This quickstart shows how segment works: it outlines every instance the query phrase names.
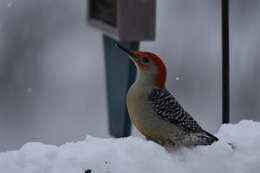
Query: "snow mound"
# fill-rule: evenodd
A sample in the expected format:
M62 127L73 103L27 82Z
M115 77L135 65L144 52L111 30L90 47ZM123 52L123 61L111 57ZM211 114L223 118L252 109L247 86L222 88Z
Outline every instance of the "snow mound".
M87 137L86 140L74 143L68 143L58 147L57 146L47 145L40 143L30 143L26 144L19 150L0 153L0 173L83 173L87 170L92 173L168 173L172 172L181 173L237 173L259 173L260 167L260 123L251 121L244 121L234 125L230 124L222 125L217 135L222 140L210 146L201 146L190 149L186 148L176 151L170 153L160 146L150 141L146 141L135 137L131 137L118 139L103 139L91 137ZM233 151L227 142L231 143L236 147Z

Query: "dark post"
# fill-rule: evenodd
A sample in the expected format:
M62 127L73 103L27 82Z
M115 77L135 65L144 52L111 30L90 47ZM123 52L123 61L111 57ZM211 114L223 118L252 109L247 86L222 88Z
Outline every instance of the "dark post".
M230 117L230 78L229 69L230 65L229 58L230 53L229 52L229 0L222 0L222 13L221 11L222 17L222 122L225 123L229 123Z
M155 0L142 1L138 0L88 0L88 23L92 26L100 30L104 33L103 37L106 73L106 80L109 121L109 130L110 134L116 137L124 137L130 135L131 126L126 107L126 94L128 89L135 79L136 70L134 65L126 55L115 46L117 43L133 51L137 51L139 48L139 41L146 40L154 40L155 36Z
M118 51L118 49L114 44L119 43L109 37L104 35L103 38L104 43L105 59L106 69L107 89L107 93L109 121L109 131L113 136L118 137L122 137L129 136L131 128L130 121L127 110L126 105L126 94L128 89L130 85L134 82L136 74L136 70L134 65L131 61L122 51ZM139 42L119 42L121 45L134 51L138 50Z

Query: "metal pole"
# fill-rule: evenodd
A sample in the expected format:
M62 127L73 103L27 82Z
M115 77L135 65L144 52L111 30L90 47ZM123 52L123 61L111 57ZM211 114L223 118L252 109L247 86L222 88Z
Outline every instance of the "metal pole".
M229 69L230 65L229 54L230 56L229 47L229 0L222 0L221 17L222 15L222 122L225 123L229 123L230 119L230 78Z

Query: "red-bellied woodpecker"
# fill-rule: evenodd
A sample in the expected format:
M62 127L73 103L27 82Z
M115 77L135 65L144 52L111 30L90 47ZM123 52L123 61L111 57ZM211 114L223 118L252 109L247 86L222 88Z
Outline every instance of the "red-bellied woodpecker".
M167 147L193 146L200 145L209 145L219 140L219 139L201 128L201 127L183 108L173 96L165 87L166 77L167 73L165 65L159 57L153 53L137 51L138 52L133 52L119 45L117 46L128 54L136 65L138 73L137 78L133 85L129 89L127 97L127 106L131 121L142 134L147 138Z

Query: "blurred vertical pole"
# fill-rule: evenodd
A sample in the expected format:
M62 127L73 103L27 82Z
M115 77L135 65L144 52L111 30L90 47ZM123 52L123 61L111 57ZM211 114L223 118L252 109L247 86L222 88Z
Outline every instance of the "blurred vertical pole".
M126 56L124 52L118 50L118 47L114 46L118 43L123 46L133 51L137 51L139 47L139 41L125 42L118 42L110 37L103 35L104 50L106 75L106 81L108 105L109 123L109 131L112 136L117 137L125 137L130 135L131 131L131 125L126 106L126 96L128 89L135 79L136 74L136 70L134 65L130 59Z
M230 117L230 72L230 68L229 70L230 65L229 54L230 56L229 47L229 0L222 0L221 14L222 22L222 122L225 123L229 123Z

